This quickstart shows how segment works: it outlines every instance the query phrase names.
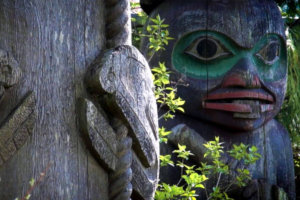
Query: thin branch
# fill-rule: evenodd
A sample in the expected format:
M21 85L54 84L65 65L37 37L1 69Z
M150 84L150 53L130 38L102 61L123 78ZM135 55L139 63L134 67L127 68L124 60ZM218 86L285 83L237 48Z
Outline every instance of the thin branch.
M33 191L38 185L39 184L42 182L45 176L52 164L49 162L47 166L43 172L41 173L40 174L40 175L37 181L35 181L35 182L27 191L24 197L20 199L23 200L27 200L29 195L31 195L31 194Z
M227 187L224 191L225 192L229 191L229 190L234 183L235 183L236 179L234 179ZM244 170L246 166L242 166L241 170ZM237 176L237 175L236 174L236 176ZM235 178L236 178L236 177L235 176Z
M225 193L230 189L233 184L234 184L235 180L231 182L224 191Z
M158 118L158 121L164 117L168 112L169 114L169 111L168 111L162 115Z
M209 200L208 192L207 191L206 184L204 184L204 188L207 200L208 198Z
M179 185L180 184L182 180L183 171L184 165L181 169L181 174L180 172L181 176L180 174L180 179L177 184L178 187ZM182 164L184 164L184 159L182 159Z
M158 113L162 108L162 107L166 105L166 103L161 103L158 109Z
M219 185L222 173L220 171L218 178L216 186L217 188Z

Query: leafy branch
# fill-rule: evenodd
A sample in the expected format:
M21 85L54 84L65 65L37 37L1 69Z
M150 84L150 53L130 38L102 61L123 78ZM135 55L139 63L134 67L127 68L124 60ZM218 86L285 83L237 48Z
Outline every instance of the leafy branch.
M207 142L204 146L207 150L204 156L211 158L211 164L201 163L201 167L195 169L195 165L190 166L185 163L193 154L185 148L186 146L178 144L178 149L172 152L176 154L180 161L177 161L176 166L181 168L181 177L177 184L171 186L165 183L160 184L155 196L156 200L169 200L173 199L192 200L196 200L197 195L196 192L197 189L204 189L208 200L232 200L227 193L233 186L244 187L251 179L250 171L246 168L250 165L255 163L261 157L259 153L257 153L257 149L254 145L250 147L242 143L239 145L233 145L232 149L226 152L228 156L244 164L242 168L233 169L227 164L222 161L222 157L225 155L223 143L219 141L219 137L215 137L215 140ZM205 185L206 181L213 177L218 177L215 185L209 193ZM225 175L230 175L232 181L227 185L220 185L223 173ZM173 161L169 159L169 164L167 160L164 160L164 166L170 165L174 166ZM181 183L184 179L184 184ZM167 158L170 158L169 154Z

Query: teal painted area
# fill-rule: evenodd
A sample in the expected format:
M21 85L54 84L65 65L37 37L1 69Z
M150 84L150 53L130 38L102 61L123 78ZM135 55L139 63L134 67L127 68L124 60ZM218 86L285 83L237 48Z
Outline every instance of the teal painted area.
M270 81L275 81L280 79L286 76L287 70L287 56L286 47L284 42L281 37L278 36L273 34L269 34L262 38L251 51L252 55L252 59L258 71L258 73L263 80ZM270 65L264 63L261 59L254 55L259 51L272 40L276 40L279 41L280 47L279 54L279 58L274 64Z
M256 44L254 48L250 49L246 49L239 46L233 41L226 36L222 34L216 32L208 31L197 31L186 35L181 38L175 45L172 55L172 63L175 69L184 74L190 77L199 79L214 78L218 78L224 76L229 70L233 68L238 61L244 58L249 58L257 69L259 76L263 79L269 81L273 81L282 78L286 73L286 53L284 41L281 37L274 34L269 34L264 37ZM227 57L217 58L215 60L207 61L203 61L185 53L185 50L197 40L204 36L208 36L213 38L218 41L233 54ZM262 60L258 58L255 54L268 44L272 40L278 40L280 44L280 57L274 64L270 65L265 64Z
M206 62L193 57L184 53L185 49L190 46L193 42L199 38L207 35L212 37L220 41L227 49L231 51L233 55L236 55L239 51L234 48L234 44L225 36L214 32L202 31L197 31L199 32L194 32L183 37L179 41L175 46L172 56L172 62L174 67L180 72L188 76L195 78L205 78L206 80L207 75L212 78L221 76L231 69L231 68L237 61L236 56L226 57L228 58L217 59L210 61Z

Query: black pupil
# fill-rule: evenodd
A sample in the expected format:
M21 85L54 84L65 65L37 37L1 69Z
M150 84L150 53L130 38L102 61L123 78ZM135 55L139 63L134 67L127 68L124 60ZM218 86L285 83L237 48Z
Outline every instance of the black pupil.
M217 45L213 41L206 39L200 41L197 47L197 51L200 56L204 58L210 58L214 56L217 52Z
M279 47L277 43L273 43L271 44L267 47L266 52L265 59L268 61L273 61L278 55Z

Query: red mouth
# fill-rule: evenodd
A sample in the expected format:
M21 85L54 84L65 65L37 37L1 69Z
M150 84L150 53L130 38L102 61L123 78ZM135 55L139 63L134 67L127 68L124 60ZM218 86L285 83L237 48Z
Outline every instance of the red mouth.
M274 109L274 97L266 92L258 91L252 91L246 90L244 91L225 91L217 93L208 94L202 103L203 108L207 109L218 110L229 112L238 113L256 113L255 117L250 118L255 118L263 112L270 111Z

